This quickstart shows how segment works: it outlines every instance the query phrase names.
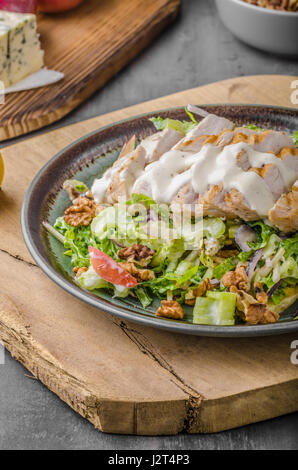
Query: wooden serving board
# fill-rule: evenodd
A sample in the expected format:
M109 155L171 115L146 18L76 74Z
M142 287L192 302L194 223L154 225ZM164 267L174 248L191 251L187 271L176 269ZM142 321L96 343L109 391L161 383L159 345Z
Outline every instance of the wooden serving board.
M41 36L42 47L45 52L45 65L49 68L65 73L65 78L56 84L33 90L10 94L5 97L5 105L0 105L0 142L32 131L53 123L71 111L107 82L114 75L129 62L157 36L167 24L174 20L178 12L181 0L85 0L81 6L67 13L57 15L38 15L38 30Z
M149 435L174 434L184 431L195 433L215 432L271 418L298 410L298 367L291 363L291 344L298 336L293 334L276 337L244 339L224 339L188 337L125 322L88 306L66 293L46 277L31 259L22 240L19 221L21 206L25 191L36 172L58 151L80 136L103 125L140 113L189 103L244 102L283 105L290 105L290 84L294 77L261 76L234 79L183 92L102 116L45 134L4 149L6 175L0 197L0 337L11 354L66 403L104 432Z

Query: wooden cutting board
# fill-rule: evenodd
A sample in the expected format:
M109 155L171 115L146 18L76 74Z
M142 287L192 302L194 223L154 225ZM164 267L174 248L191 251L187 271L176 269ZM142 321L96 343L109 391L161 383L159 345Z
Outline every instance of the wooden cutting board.
M85 0L81 6L67 13L56 15L38 15L38 30L41 36L42 47L45 52L45 65L49 68L65 73L65 78L56 84L33 90L10 94L5 97L5 105L0 105L0 141L16 137L48 125L61 118L71 111L107 82L114 75L129 62L157 36L167 24L174 20L178 12L181 0Z
M171 106L222 102L247 102L290 106L291 77L260 76L233 79L165 97L60 129L6 148L3 152L6 166L6 176L0 196L0 337L11 354L66 403L104 432L151 435L174 434L184 431L192 433L216 432L271 418L298 410L298 367L291 363L291 344L298 336L293 334L276 337L244 339L221 339L183 336L122 321L88 306L66 293L46 277L31 259L22 240L19 221L21 206L25 191L36 172L58 151L82 135L101 126L130 116Z

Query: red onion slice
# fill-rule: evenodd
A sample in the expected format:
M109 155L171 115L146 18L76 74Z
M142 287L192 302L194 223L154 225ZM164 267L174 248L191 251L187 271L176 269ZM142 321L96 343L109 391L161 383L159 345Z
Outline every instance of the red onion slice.
M245 252L249 252L251 249L248 244L248 242L255 242L257 239L257 235L255 231L247 225L244 224L240 226L235 235L235 240L238 245L241 249L241 250Z
M247 271L247 275L249 280L251 280L258 262L261 258L263 254L264 249L262 248L255 252L248 266Z
M125 245L121 244L116 240L111 238L111 241L117 246L121 248L125 248Z
M278 287L280 286L284 279L280 279L277 283L273 285L271 289L269 290L267 294L268 298L269 299L270 299Z

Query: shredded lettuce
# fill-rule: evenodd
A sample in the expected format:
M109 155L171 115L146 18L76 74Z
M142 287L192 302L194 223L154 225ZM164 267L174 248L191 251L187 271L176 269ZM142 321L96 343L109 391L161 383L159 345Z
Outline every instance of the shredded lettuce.
M232 257L227 259L222 263L218 265L218 266L214 268L213 273L213 277L219 280L221 280L221 279L225 273L229 271L234 270L238 262L238 258L236 257Z
M152 303L153 299L149 294L147 289L144 287L136 287L135 289L134 287L134 292L139 300L143 307L144 308L148 307L151 303Z
M255 251L259 250L261 248L265 247L269 239L272 234L276 233L276 230L272 227L268 225L264 222L260 220L257 221L248 223L249 226L254 229L256 233L258 238L257 242L250 242L248 243L252 250Z
M65 237L65 241L64 246L66 250L65 255L71 257L71 262L72 266L79 266L77 267L89 266L90 262L88 252L88 245L96 246L96 243L93 237L90 226L85 227L81 226L79 227L75 227L68 225L65 221L63 217L59 217L56 221L54 228Z
M286 259L291 256L295 258L296 260L298 257L298 233L295 234L295 235L282 241L280 245L284 248L285 252L284 256Z
M150 120L158 131L161 131L167 128L175 130L185 135L195 128L198 124L192 113L190 113L185 107L185 111L189 117L190 117L191 121L187 121L185 120L181 121L168 118L164 119L160 117L155 117L150 119Z

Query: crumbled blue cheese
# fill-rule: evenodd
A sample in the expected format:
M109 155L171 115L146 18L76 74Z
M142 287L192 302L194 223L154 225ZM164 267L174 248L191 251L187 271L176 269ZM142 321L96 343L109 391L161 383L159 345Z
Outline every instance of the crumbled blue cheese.
M40 44L39 37L36 26L36 16L32 14L13 13L0 10L0 80L4 83L4 87L7 87L18 82L27 76L41 69L44 64L44 53L41 49Z

